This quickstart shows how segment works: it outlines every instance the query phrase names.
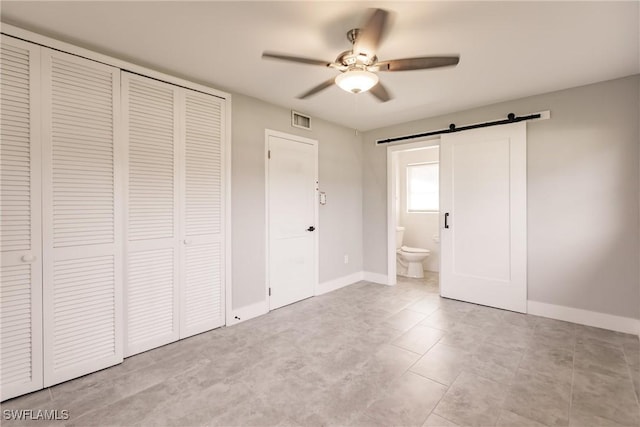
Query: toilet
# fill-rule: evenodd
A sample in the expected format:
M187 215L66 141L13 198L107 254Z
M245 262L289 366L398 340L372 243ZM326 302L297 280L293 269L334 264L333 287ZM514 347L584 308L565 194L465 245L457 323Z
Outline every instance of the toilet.
M412 278L424 278L423 265L423 261L430 255L430 251L426 249L403 246L403 237L405 228L398 226L396 229L396 243L397 265L397 274L401 276Z

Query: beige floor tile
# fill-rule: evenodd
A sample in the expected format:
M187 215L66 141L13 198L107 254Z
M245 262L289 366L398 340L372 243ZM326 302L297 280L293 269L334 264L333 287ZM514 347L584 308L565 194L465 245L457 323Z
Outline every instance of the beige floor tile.
M424 314L428 316L438 310L440 305L440 298L437 296L428 296L423 298L415 303L408 306L408 309Z
M377 298L373 300L381 309L385 311L391 315L399 313L401 311L406 310L408 306L412 304L412 300L401 296L395 297L391 295L387 295L381 294Z
M561 347L572 349L575 347L576 339L576 335L575 324L557 320L545 318L538 318L534 334L534 340L532 340L531 345L537 347L546 346L554 348Z
M597 341L608 344L617 346L618 348L622 348L626 342L637 342L637 336L614 331L582 325L576 325L576 333L578 340L583 339L587 339Z
M505 310L502 314L501 319L503 325L506 324L521 328L525 328L534 330L538 323L538 317L521 313L514 312Z
M640 367L630 367L631 374L631 378L633 383L636 395L637 396L639 401L640 401Z
M574 369L589 372L595 372L607 375L619 376L623 378L627 378L629 373L623 349L603 344L598 341L583 341L577 343L575 348L574 363Z
M623 351L625 355L625 359L628 365L638 368L640 368L640 341L638 340L632 341L634 340L628 340L623 346Z
M384 324L392 328L404 331L408 330L423 320L427 317L425 314L410 310L405 309L387 318Z
M543 332L553 333L566 332L575 336L577 324L560 320L543 317L535 316L537 320L536 325L536 330Z
M136 370L126 375L122 375L102 382L78 389L70 390L64 384L51 388L54 404L61 408L67 409L74 419L101 406L106 406L151 387L160 384L173 377L188 371L199 369L210 364L210 360L199 353L181 353L173 358L166 358L160 362L153 363L144 368Z
M224 427L231 426L276 426L292 422L282 413L276 408L267 405L264 400L256 396L250 395L239 396L237 400L226 406L225 410L213 416L207 425Z
M507 385L512 382L522 358L522 351L509 349L493 345L485 342L474 350L469 363L464 369L468 371L500 383Z
M421 426L447 390L445 386L408 371L402 376L388 385L381 398L371 403L367 411L368 416L387 425Z
M440 343L450 346L470 351L472 351L481 345L485 340L490 330L470 323L458 323L447 331L447 333L441 338Z
M519 415L550 426L563 426L568 425L571 390L571 380L559 379L519 369L512 385L508 391L508 395L503 408Z
M432 413L427 419L423 425L423 427L459 427L458 425L444 418Z
M365 413L361 413L356 416L350 425L350 426L355 427L389 427L384 421L372 418Z
M446 385L451 385L466 366L470 366L472 354L463 350L438 343L433 347L414 365L409 370L413 372Z
M545 427L545 424L532 420L507 410L502 410L495 426L498 427Z
M422 355L438 342L445 332L438 329L417 325L399 337L392 341L392 344L405 349Z
M382 389L384 389L388 383L399 377L418 361L420 357L418 354L408 351L392 345L384 345L370 357L359 370L352 373L354 375L367 376L369 382Z
M440 309L446 311L455 311L466 314L474 310L478 307L477 305L461 301L445 298L441 298L440 305Z
M10 399L0 403L0 410L14 410L25 409L44 408L51 405L52 401L51 394L49 389L45 389L33 392L16 398Z
M624 425L640 426L640 410L631 379L624 379L619 377L604 375L594 372L583 372L577 370L574 375L574 379L572 403L572 410L586 414L602 417Z
M160 384L155 385L130 396L125 397L111 404L86 413L79 417L73 416L67 426L100 426L104 425L119 426L144 426L161 424L168 425L174 425L189 418L195 422L207 422L212 418L216 411L220 411L226 401L234 396L233 389L228 385L217 385L215 390L203 388L200 382L200 373L196 371L191 371L185 374L170 379ZM219 396L217 400L212 400L213 395ZM243 393L249 393L246 389L242 388Z
M580 326L570 323L495 309L438 297L437 274L427 274L424 280L402 279L393 287L362 282L287 306L229 328L221 328L126 359L123 364L0 404L0 409L69 409L69 425L154 425L375 426L406 425L426 426L521 425L625 426L640 426L637 399L640 395L640 342L635 336ZM1 421L3 426L59 426L63 423Z
M492 328L491 332L485 337L485 342L508 349L522 351L530 347L531 342L534 332L533 328L498 325Z
M481 306L476 306L461 319L461 322L476 327L484 329L489 329L497 326L501 324L502 312L503 311Z
M571 427L632 427L630 426L625 426L614 421L595 415L582 412L574 408L572 408L569 425Z
M457 311L453 310L453 311L444 310L441 308L436 311L420 322L420 325L431 327L443 330L449 330L459 322L464 315L464 313Z
M539 348L532 347L525 352L520 364L520 368L530 371L570 381L573 374L573 350L561 347L557 348L543 346Z
M367 375L350 373L339 380L331 383L332 391L313 403L311 407L316 415L316 418L325 420L319 423L315 423L312 419L305 420L307 425L307 421L315 425L359 425L358 419L366 420L365 414L369 405L380 398L382 379L373 375Z
M462 372L435 408L434 413L457 424L464 426L485 426L494 425L497 420L500 409L506 396L506 390L504 386L495 382L466 372Z

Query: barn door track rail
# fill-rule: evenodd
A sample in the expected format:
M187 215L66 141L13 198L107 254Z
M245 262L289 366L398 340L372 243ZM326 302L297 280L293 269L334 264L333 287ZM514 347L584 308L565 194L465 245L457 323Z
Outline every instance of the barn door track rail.
M443 129L408 135L378 140L376 142L377 145L387 144L415 139L428 137L480 128L509 124L523 121L540 120L545 120L550 118L550 110L539 112L521 116L517 116L513 113L509 113L506 119L502 119L486 122L466 125L458 127L453 123L450 124L448 129Z

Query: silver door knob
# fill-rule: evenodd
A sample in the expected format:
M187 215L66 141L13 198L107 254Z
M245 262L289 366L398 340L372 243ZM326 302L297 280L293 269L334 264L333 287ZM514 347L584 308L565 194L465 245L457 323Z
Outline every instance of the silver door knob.
M190 239L186 239L182 242L186 245L188 245L192 243L192 240Z

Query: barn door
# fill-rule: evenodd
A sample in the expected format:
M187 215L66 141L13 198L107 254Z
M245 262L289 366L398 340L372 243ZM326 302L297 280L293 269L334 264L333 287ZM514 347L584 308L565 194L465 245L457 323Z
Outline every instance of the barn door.
M519 312L527 312L526 235L526 122L511 124L442 135L441 144L441 213L442 217L441 242L442 247L441 270L441 295L446 297Z

